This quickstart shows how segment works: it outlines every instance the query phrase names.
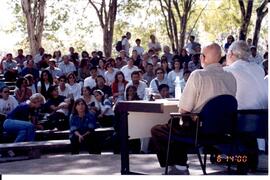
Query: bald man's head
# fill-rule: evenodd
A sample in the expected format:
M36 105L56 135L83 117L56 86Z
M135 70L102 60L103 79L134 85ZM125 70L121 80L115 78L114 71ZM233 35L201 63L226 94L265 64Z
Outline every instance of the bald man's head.
M221 48L217 43L213 43L203 48L203 52L202 50L204 56L203 57L201 60L202 67L205 67L205 65L214 64L214 63L218 63L221 57Z

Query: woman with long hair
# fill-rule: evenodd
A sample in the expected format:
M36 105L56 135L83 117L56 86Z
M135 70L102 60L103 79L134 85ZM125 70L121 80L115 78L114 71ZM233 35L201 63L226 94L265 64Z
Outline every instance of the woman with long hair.
M168 74L167 78L169 87L170 87L170 95L171 93L174 97L175 91L175 82L177 75L179 78L179 80L183 79L184 70L182 61L178 59L175 59L173 62L172 68L173 70Z
M73 111L70 118L70 133L71 149L71 153L74 154L79 154L82 145L86 146L89 153L99 154L100 153L100 149L98 143L95 131L96 127L97 127L96 123L96 119L94 115L88 111L87 105L84 99L80 98L75 101L73 108Z
M99 108L98 102L95 97L96 96L92 95L92 91L90 87L88 86L84 87L83 87L82 91L82 95L81 99L82 97L85 101L87 105L89 111L95 113L93 114L97 114L98 113L100 109Z
M43 70L41 73L40 81L39 81L37 85L38 91L38 93L41 93L47 100L48 96L47 92L49 88L49 87L53 85L53 78L51 74L48 70Z
M120 100L124 100L124 94L126 85L128 82L127 80L126 82L123 72L119 71L115 74L115 78L113 83L112 84L112 90L113 98L114 102L116 102Z
M26 78L19 78L16 83L16 87L17 87L15 91L15 97L19 103L20 103L24 102L30 98L32 94L32 90L28 88L28 83Z

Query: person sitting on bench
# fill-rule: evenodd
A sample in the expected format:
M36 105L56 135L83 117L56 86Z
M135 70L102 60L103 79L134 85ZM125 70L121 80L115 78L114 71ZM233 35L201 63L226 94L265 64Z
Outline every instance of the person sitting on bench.
M89 153L98 154L100 153L100 149L99 146L94 129L96 128L96 118L94 114L88 111L87 105L84 99L80 98L75 101L73 108L73 111L70 118L70 133L71 149L71 153L74 154L79 154L80 149L81 145L85 145Z

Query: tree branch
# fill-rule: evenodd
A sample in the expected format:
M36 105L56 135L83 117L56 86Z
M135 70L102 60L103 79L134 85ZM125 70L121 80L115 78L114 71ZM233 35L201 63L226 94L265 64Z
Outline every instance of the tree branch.
M245 6L243 0L238 0L238 1L240 8L242 16L243 17L247 16L246 15L245 10Z
M97 7L95 4L92 0L89 0L89 2L95 10L97 15L98 16L101 27L104 28L103 16L101 12L100 13L100 9L99 11Z

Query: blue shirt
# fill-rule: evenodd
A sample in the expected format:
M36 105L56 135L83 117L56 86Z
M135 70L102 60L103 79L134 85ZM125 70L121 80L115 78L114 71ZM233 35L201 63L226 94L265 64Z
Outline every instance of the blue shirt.
M77 131L82 135L86 133L87 131L91 131L95 129L96 127L96 118L93 113L87 112L83 118L79 117L78 115L72 114L70 118L70 137L73 136L75 131Z
M14 110L9 113L8 112L7 119L13 119L18 120L29 121L33 116L37 116L37 111L34 110L36 109L30 108L30 105L26 103L21 103L21 104L17 106Z

